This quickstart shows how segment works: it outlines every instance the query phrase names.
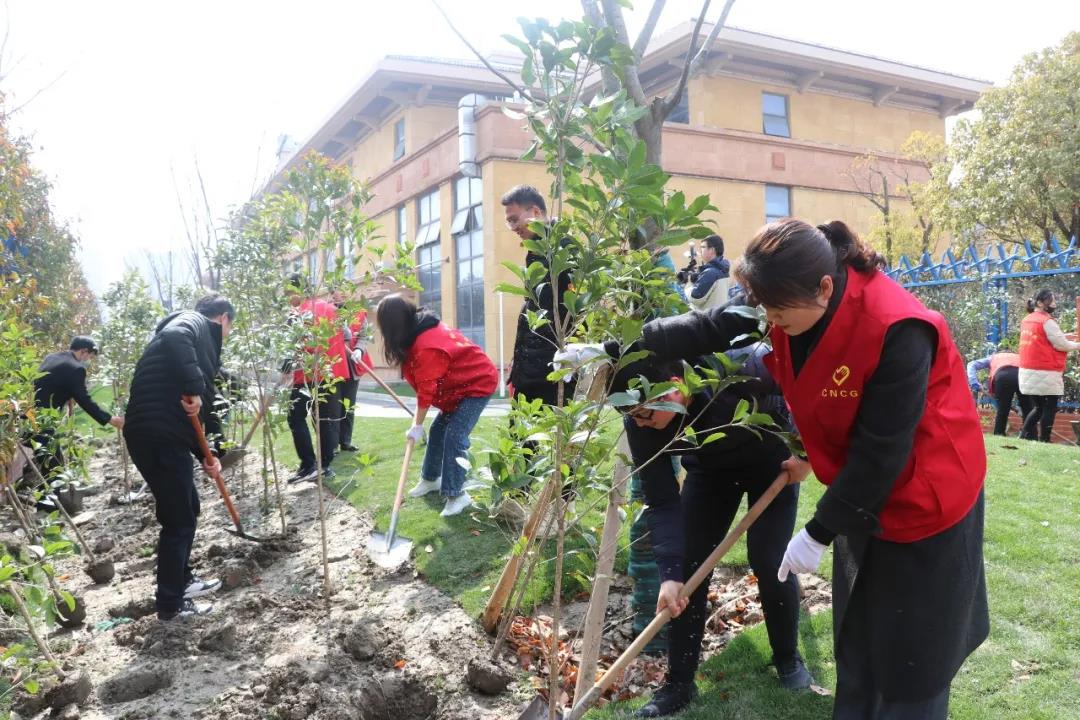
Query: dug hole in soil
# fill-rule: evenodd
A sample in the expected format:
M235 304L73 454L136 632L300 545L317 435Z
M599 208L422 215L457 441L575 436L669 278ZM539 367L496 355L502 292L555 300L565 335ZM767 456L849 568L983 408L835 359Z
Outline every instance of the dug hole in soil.
M478 720L514 718L547 682L546 648L550 637L550 608L540 608L535 618L519 617L514 622L501 664L489 662L492 640L453 600L420 580L410 566L391 574L369 561L366 549L372 522L343 500L329 502L330 571L336 591L328 604L322 597L317 490L313 482L282 487L289 528L283 537L276 505L259 524L262 460L252 452L227 482L238 495L244 470L247 496L234 496L249 533L274 539L257 545L225 532L229 519L212 483L198 470L202 511L192 556L193 571L201 577L222 579L222 590L196 601L213 602L213 612L200 618L159 623L153 604L158 526L150 493L130 505L117 504L120 471L110 450L101 450L91 465L92 478L102 490L85 498L83 512L75 518L94 551L115 564L116 577L100 586L86 576L79 556L64 557L55 564L63 586L84 600L88 614L82 627L56 630L49 638L55 656L72 673L85 673L94 689L70 704L66 687L48 700L22 697L14 704L18 718L141 720L168 718L207 720ZM703 659L723 649L737 632L762 620L755 579L745 569L725 567L714 574L709 595L710 617L703 645ZM607 667L632 640L631 582L620 576L611 587L600 665ZM663 683L665 658L642 656L605 696L621 700L648 692ZM588 605L584 595L565 606L560 648L564 689L572 689L581 646L576 634ZM828 583L808 575L802 605L812 612L829 607Z
M336 591L328 604L323 600L316 485L308 483L282 487L289 529L283 538L276 508L259 524L258 505L262 498L261 460L253 453L235 473L246 472L247 497L235 498L249 533L276 538L264 544L251 543L226 532L228 517L212 483L199 479L202 513L191 560L194 572L204 578L221 578L224 588L197 601L213 601L214 611L198 618L160 623L153 608L158 525L150 493L130 505L117 505L119 469L110 450L101 450L91 465L93 479L103 490L86 498L83 512L76 518L90 545L115 562L116 576L108 585L94 585L77 555L56 562L62 586L84 600L88 612L84 626L53 631L48 642L64 667L87 673L94 689L79 707L58 701L46 709L40 699L21 697L14 706L17 718L154 719L288 720L306 718L329 720L467 720L515 717L533 691L525 672L510 673L510 689L492 697L471 688L467 679L468 668L487 659L492 642L453 600L418 579L410 567L391 574L369 561L366 548L372 522L343 500L331 503L327 521L331 575ZM236 475L227 484L238 494L240 481Z

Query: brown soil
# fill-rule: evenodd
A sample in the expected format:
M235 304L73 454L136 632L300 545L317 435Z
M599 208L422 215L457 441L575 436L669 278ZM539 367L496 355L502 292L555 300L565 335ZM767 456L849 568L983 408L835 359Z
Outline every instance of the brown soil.
M453 600L414 577L409 569L390 575L370 562L365 551L371 522L342 500L332 504L328 515L334 595L323 598L315 485L307 483L283 489L290 526L283 537L276 510L260 523L258 506L262 493L237 500L247 531L278 539L258 545L224 532L228 517L210 481L200 481L202 513L192 557L195 573L205 578L221 578L227 587L201 600L214 602L213 612L199 618L161 623L153 608L157 525L150 493L129 506L110 503L111 495L121 494L106 456L93 462L94 479L111 487L85 498L86 523L80 526L91 546L108 547L117 572L110 584L94 585L76 555L56 562L63 587L79 595L88 609L84 626L54 632L49 641L64 666L85 669L95 689L79 712L80 718L137 720L155 718L253 720L304 718L328 720L478 720L514 717L532 691L525 673L517 673L509 691L493 698L471 689L465 678L468 664L490 653L490 640ZM40 711L35 717L46 718L74 712L71 707ZM235 477L229 483L235 492L240 486Z

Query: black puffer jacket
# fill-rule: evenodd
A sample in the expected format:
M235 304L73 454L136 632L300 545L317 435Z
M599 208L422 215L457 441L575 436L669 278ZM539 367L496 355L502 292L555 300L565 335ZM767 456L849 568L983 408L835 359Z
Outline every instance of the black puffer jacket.
M555 297L549 278L541 287L537 298L530 297L524 302L518 318L512 366L509 381L517 389L533 388L547 384L547 376L552 370L550 365L556 349L553 324L555 320L554 307ZM559 276L558 299L560 303L560 318L565 317L566 311L561 305L563 297L569 286L571 273L565 272ZM534 331L530 328L527 313L530 311L543 315L550 322ZM527 267L536 261L548 269L548 263L544 256L529 251L523 265Z
M196 435L180 402L182 395L200 395L203 400L201 415L208 437L220 433L220 424L213 411L215 400L215 378L219 372L222 341L221 326L197 312L183 311L170 314L159 323L156 332L136 366L125 417L125 437L168 442L189 448L198 455Z

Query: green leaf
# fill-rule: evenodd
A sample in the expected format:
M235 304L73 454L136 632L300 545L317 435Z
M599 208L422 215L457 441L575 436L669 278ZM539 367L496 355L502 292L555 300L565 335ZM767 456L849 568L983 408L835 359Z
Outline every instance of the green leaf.
M707 436L701 445L706 445L724 438L727 435L723 432L716 432Z
M500 283L495 287L495 291L527 298L532 296L531 294L523 288L507 283Z
M40 689L40 685L38 681L32 678L28 678L23 681L22 685L26 692L32 695L36 695Z
M745 399L740 399L737 405L732 418L732 422L738 422L748 415L750 407L750 403Z

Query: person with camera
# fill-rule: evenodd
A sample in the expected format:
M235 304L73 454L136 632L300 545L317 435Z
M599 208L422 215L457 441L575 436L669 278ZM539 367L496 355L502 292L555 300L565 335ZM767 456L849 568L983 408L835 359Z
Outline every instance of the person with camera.
M728 300L728 288L730 284L730 263L724 256L724 242L720 236L715 234L707 237L701 242L700 251L703 264L697 268L696 259L692 259L691 264L678 274L678 279L686 288L686 298L692 309L703 310L724 305Z

